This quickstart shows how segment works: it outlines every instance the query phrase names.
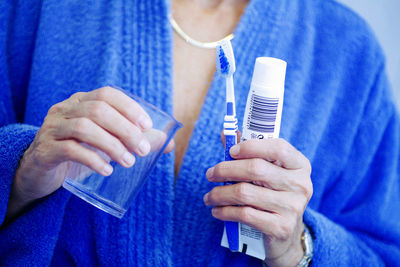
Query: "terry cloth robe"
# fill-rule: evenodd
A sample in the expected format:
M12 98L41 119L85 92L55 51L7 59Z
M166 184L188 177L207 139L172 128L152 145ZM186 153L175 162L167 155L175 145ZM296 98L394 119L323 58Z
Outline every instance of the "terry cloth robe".
M169 2L163 0L141 1L101 0L19 1L3 0L0 4L0 222L0 266L174 266L261 266L261 261L240 253L233 253L219 245L224 223L213 218L201 198L214 186L205 179L206 169L223 160L223 149L219 138L225 110L224 79L215 75L194 130L176 184L174 180L174 153L163 155L144 187L122 220L112 217L61 188L52 194L35 202L13 221L3 224L12 181L20 159L31 142L51 106L78 91L88 91L107 85L117 85L141 97L169 113L173 111L172 62L172 30L168 22ZM234 77L239 125L241 125L255 59L259 56L270 56L283 59L288 62L282 122L281 135L303 153L311 162L314 194L304 215L304 220L311 230L314 241L314 266L396 266L400 258L400 203L399 158L400 142L399 121L385 73L384 55L367 25L355 14L331 0L283 0L279 1L251 0L236 29L233 44L236 57L237 70Z

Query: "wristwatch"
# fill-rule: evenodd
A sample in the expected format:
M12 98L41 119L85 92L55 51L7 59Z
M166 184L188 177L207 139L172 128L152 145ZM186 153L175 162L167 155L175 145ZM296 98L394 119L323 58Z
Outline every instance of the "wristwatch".
M297 267L305 267L309 266L313 256L313 240L310 232L307 226L305 224L305 228L303 233L301 237L302 244L304 251L304 256L296 266Z

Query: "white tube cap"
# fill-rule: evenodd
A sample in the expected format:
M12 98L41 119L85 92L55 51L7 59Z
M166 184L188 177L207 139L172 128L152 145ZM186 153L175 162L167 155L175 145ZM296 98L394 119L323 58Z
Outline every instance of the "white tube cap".
M254 71L252 79L252 83L260 87L275 88L284 88L286 69L287 63L283 60L277 58L269 57L258 57L255 64Z

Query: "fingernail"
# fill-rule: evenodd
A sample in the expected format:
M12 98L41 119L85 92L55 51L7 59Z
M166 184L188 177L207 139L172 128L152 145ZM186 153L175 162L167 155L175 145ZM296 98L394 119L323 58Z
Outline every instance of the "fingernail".
M150 151L151 148L149 143L147 142L148 141L143 139L139 144L137 150L138 148L139 154L141 154L143 156L147 155Z
M149 129L152 128L152 123L151 119L150 119L143 115L140 115L138 119L138 124L139 124L141 128L145 129Z
M208 203L209 195L209 193L206 193L203 198L203 201L206 203Z
M106 164L104 167L103 171L103 175L107 176L111 175L111 174L113 171L112 165L111 167L109 164Z
M213 176L214 168L215 167L212 167L208 169L206 173L206 177L209 179Z
M214 207L214 209L213 207L211 211L213 216L216 216L218 213L219 209L216 207Z
M125 165L129 167L133 165L135 160L134 156L130 153L129 152L125 152L123 156L122 160Z
M233 157L234 156L238 155L240 151L240 146L238 145L236 145L230 148L230 153Z

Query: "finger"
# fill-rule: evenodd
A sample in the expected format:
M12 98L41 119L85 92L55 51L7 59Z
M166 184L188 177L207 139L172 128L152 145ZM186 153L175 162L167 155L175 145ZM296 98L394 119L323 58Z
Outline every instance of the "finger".
M113 171L113 167L95 152L83 146L75 140L65 140L54 142L52 153L48 156L52 158L47 161L49 162L52 160L58 160L58 163L69 160L80 163L95 171L100 174L104 176L109 176Z
M168 144L166 148L163 153L168 153L170 152L174 149L175 145L174 139L172 139Z
M134 157L117 138L107 132L89 119L85 118L75 118L73 119L63 120L59 121L59 126L55 135L56 139L60 140L70 139L72 138L85 143L89 145L97 148L102 151L108 155L115 161L125 167L131 167L135 161Z
M107 103L113 107L130 121L139 127L143 129L148 129L152 128L152 121L150 117L138 103L134 100L119 90L111 87L103 87L90 92L83 94L77 94L76 98L79 102L86 101L103 101Z
M153 128L148 130L143 133L146 139L149 143L151 148L151 152L161 150L165 143L167 138L167 134L162 131Z
M255 158L251 159L245 159L221 162L206 171L206 178L211 182L252 182L258 185L280 191L292 191L293 187L297 186L303 180L296 178L300 176L300 170L287 170L259 158ZM289 173L291 172L299 172L299 175L294 175L297 173Z
M248 183L238 183L233 185L219 186L215 187L203 197L204 203L208 206L233 206L237 205L244 206L250 206L260 210L268 211L274 213L283 213L287 208L292 206L294 203L285 203L292 198L293 194L285 192L278 192Z
M263 233L270 238L276 238L282 240L284 240L288 238L294 230L295 224L277 214L261 211L251 207L245 206L235 207L237 206L228 206L224 207L214 207L212 210L212 215L216 218L225 221L234 221L242 223L254 228L258 230Z
M67 108L64 109L64 113L67 118L74 118L85 117L89 118L98 125L106 130L116 137L126 146L129 151L134 151L139 154L145 154L148 149L149 145L141 130L130 121L120 114L120 113L107 103L102 101L85 101L75 105L71 105Z
M221 135L220 138L221 136L221 141L225 149L225 134L224 136L223 131L221 131ZM237 143L239 143L241 138L241 133L238 129L237 134Z
M283 139L251 139L243 142L231 148L230 153L235 159L262 158L279 166L281 166L287 169L294 169L309 168L309 162L307 158L300 152L289 143Z

